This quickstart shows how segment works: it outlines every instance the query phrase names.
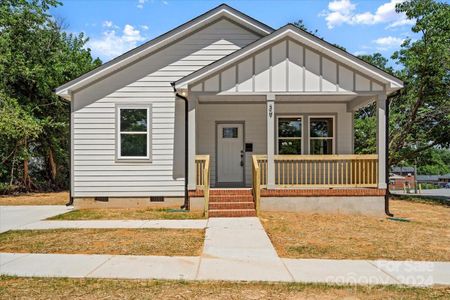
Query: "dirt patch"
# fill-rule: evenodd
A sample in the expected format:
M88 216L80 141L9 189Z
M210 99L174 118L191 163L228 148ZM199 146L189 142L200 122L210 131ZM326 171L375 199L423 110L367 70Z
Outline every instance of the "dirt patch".
M109 208L107 209L84 209L76 210L49 218L49 220L140 220L163 219L201 219L205 218L203 212L197 211L183 211L171 209L163 209L161 208L157 209L153 208L139 209L115 209Z
M0 235L0 252L29 253L55 253L78 254L101 254L124 255L149 255L172 256L197 256L201 254L204 238L204 230L172 229L58 229L56 230L37 230L9 231Z
M422 288L412 288L388 286L344 286L292 283L288 284L215 282L195 282L161 281L90 279L24 278L6 277L0 277L0 298L5 299L19 298L46 299L339 299L343 298L351 299L448 299L450 292L450 288L446 287Z
M450 227L448 223L450 216L450 207L441 205L394 200L391 203L391 210L397 217L409 220L408 222L390 220L384 217L357 216L353 215L270 212L262 213L261 220L267 232L279 255L283 257L298 258L362 259L418 260L437 261L450 261Z
M52 193L34 193L12 196L0 196L0 205L65 205L69 200L69 192L54 192Z

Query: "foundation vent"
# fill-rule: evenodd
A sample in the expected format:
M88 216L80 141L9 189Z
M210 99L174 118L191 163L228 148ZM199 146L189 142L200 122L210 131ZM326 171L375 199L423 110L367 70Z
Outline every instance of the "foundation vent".
M164 202L164 197L160 196L154 196L150 197L150 202Z
M95 201L104 202L108 202L109 200L109 198L107 197L95 197L94 199Z

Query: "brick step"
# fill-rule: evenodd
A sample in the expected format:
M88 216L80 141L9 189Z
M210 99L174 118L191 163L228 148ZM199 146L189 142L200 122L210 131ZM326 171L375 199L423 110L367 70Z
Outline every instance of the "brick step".
M211 189L210 191L210 195L252 195L252 193L251 189Z
M209 213L209 217L249 217L256 216L256 210L254 209L224 209L226 210L218 209L212 209L214 210L209 210L208 215Z
M210 202L209 205L209 210L218 209L234 209L232 210L239 209L254 209L255 207L254 202Z
M211 195L209 201L212 202L253 202L253 196L251 195Z

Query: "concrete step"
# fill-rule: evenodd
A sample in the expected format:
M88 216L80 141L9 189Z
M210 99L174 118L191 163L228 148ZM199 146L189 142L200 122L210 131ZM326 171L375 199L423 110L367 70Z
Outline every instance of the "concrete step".
M251 195L210 195L210 202L253 202L253 196Z
M254 202L250 201L246 202L210 202L209 205L209 210L218 209L254 209L255 207Z
M209 210L209 217L249 217L256 216L256 210L254 209L212 209L214 210Z
M210 195L252 195L252 190L250 189L210 189Z

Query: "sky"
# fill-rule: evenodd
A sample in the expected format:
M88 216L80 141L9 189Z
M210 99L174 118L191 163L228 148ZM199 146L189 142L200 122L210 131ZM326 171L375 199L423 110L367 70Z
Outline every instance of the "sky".
M388 57L398 49L405 38L413 37L410 29L413 22L404 15L395 13L395 4L402 0L274 0L270 1L258 0L236 0L232 1L192 0L61 0L63 5L52 9L51 13L58 19L62 19L67 26L66 30L75 33L83 32L90 39L87 46L91 49L94 57L99 57L105 62L141 44L162 34L223 3L227 4L276 29L290 22L294 22L302 19L307 28L318 31L318 35L331 43L339 44L355 55L379 52Z

